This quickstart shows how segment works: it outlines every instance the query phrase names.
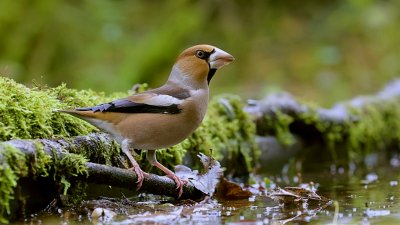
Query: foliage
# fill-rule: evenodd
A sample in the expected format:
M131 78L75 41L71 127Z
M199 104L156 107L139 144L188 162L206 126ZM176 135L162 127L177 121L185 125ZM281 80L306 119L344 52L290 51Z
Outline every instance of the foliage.
M1 145L0 166L0 223L5 223L8 221L3 217L6 213L10 215L10 202L14 197L14 189L17 185L18 178L21 177L27 176L28 172L28 167L25 163L25 156L22 152L7 145Z

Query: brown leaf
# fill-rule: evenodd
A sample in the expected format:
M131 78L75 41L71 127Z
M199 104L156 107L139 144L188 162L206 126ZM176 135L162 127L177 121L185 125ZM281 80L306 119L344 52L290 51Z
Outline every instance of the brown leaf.
M247 190L243 190L243 189L239 184L232 182L229 181L223 177L221 177L217 187L215 197L220 200L233 200L244 199L249 198L252 194L251 192Z
M299 187L290 187L280 188L278 187L268 194L269 197L281 204L285 207L317 207L323 205L329 205L331 202L331 200L319 195L315 192L311 190L305 188ZM303 204L306 203L306 205Z

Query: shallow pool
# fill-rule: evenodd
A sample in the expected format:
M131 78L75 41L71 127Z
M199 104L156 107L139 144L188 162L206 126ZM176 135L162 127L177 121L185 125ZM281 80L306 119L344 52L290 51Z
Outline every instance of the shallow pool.
M279 186L298 186L302 184L310 184L317 189L317 193L332 200L329 204L322 205L300 204L294 207L283 207L267 196L269 189L259 191L256 184L251 189L255 194L248 199L224 201L209 200L203 203L196 203L189 201L174 202L169 199L149 195L132 198L122 197L117 199L111 198L103 198L85 202L80 207L55 209L45 212L41 212L15 224L242 224L366 224L400 224L400 167L396 164L388 164L371 168L347 170L340 168L332 167L328 169L314 170L314 172L298 173L294 176L274 175L258 175L255 180L262 180L267 177ZM93 217L93 212L96 207L98 218Z

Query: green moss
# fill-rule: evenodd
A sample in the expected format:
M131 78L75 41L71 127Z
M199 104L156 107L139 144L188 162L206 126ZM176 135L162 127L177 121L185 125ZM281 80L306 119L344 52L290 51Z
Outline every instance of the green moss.
M79 91L66 88L65 83L55 88L44 89L36 88L31 89L8 78L0 77L0 140L4 141L17 138L24 139L48 138L57 136L68 137L79 135L84 135L98 130L82 120L68 115L58 113L54 110L73 108L83 106L93 105L108 101L120 96L126 95L129 93L117 93L111 96L105 96L104 93L99 93L89 90L85 90Z
M355 123L349 133L349 138L347 142L350 150L355 154L359 153L364 155L377 150L383 150L400 142L400 101L396 99L392 101L382 102L378 102L368 105L362 109L353 109L354 114L360 118L361 118L359 122Z
M323 129L320 129L333 159L336 161L348 162L349 160L353 160L357 161L361 159L365 156L373 152L385 151L400 142L400 104L399 99L392 99L394 100L378 101L370 101L360 108L355 108L351 106L348 106L348 110L356 120L354 121L349 119L343 125L333 124L324 124ZM319 121L320 125L324 123Z
M73 184L70 184L69 189L68 195L64 195L66 201L63 202L63 204L72 206L80 204L87 196L88 191L90 194L90 190L88 190L88 186L87 182L79 180L75 180Z
M259 156L260 152L255 142L255 138L256 128L254 123L248 114L243 110L244 104L240 97L233 95L221 95L213 98L210 102L207 114L202 124L186 142L181 143L189 152L196 155L200 152L207 154L212 153L214 158L226 162L225 165L235 167L239 164L244 165L243 171L237 172L247 174L253 168Z
M55 157L51 158L51 156L44 152L42 143L36 142L35 145L36 149L35 154L31 157L27 157L27 155L14 147L3 143L0 146L0 223L7 223L5 215L10 214L10 201L14 199L14 189L17 185L18 180L21 178L30 176L34 178L38 176L47 177L52 170L53 174L53 180L63 185L63 193L66 194L70 185L69 181L70 176L87 175L85 164L87 162L86 158L81 155L73 154L67 154L62 158Z
M118 157L120 154L120 145L114 140L110 142L105 135L98 135L94 136L88 135L86 137L87 141L80 144L79 147L75 147L74 143L70 143L71 148L70 148L69 152L78 154L83 156L88 159L92 162L112 166L118 164Z
M9 145L1 144L0 147L1 152L0 159L0 223L6 223L7 221L4 217L5 214L10 214L10 200L14 199L14 189L17 185L18 178L27 176L28 172L28 168L25 162L26 162L25 155L17 149Z
M54 161L53 165L54 171L53 177L55 181L60 181L63 187L63 194L66 195L68 190L69 189L71 185L68 179L71 176L85 175L87 176L88 174L87 169L85 165L88 161L84 156L77 154L71 153L65 154L62 158L58 158L56 153L54 153Z
M268 120L268 126L274 128L274 132L273 132L277 139L280 143L286 146L288 146L294 143L294 137L292 133L291 133L289 129L289 125L294 121L294 118L286 114L285 114L278 110L273 116L269 116L265 119Z
M30 167L32 171L32 172L35 176L48 177L50 169L51 169L53 160L52 160L51 156L46 153L45 152L42 144L38 142L35 142L35 147L36 149L34 157L33 156L33 161L30 162Z

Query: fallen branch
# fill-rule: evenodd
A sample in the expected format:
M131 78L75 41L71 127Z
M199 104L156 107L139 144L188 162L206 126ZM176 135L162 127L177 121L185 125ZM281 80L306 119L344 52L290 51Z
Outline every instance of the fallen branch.
M135 189L137 185L136 182L137 178L136 174L129 170L113 167L92 163L86 163L86 167L88 171L88 177L86 178L83 176L77 177L80 179L84 179L88 181L100 184L104 184L131 189ZM148 174L150 175L144 178L142 188L138 191L152 194L168 196L173 197L177 197L178 192L176 188L176 184L171 179L164 176L160 176L153 174ZM206 195L197 189L189 182L188 185L183 186L183 193L180 199L201 199Z
M125 169L89 162L84 164L88 173L79 174L76 176L67 176L72 179L84 180L90 182L115 186L125 188L131 190L136 190L137 184L137 175L131 170ZM112 146L112 140L110 136L106 134L100 133L98 134L92 134L88 136L80 136L70 140L71 141L59 140L38 140L42 145L44 152L52 157L60 161L71 153L66 152L66 150L70 149L88 148L88 146L96 147L101 141L103 146ZM169 178L152 174L148 174L150 175L144 178L143 184L139 192L143 192L148 193L173 197L177 197L176 184ZM26 154L28 161L33 161L37 153L37 141L31 140L13 140L4 142L4 144L15 148ZM189 182L183 189L182 199L201 199L205 194L198 190Z

